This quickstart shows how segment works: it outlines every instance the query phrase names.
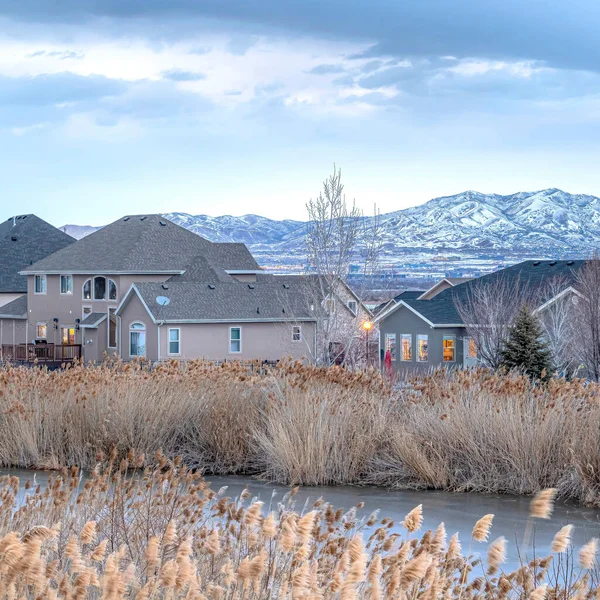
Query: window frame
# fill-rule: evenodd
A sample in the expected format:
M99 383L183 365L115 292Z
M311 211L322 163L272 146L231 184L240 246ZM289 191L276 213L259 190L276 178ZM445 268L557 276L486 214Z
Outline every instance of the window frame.
M76 336L77 336L75 327L71 325L60 326L61 344L69 346L76 345ZM71 330L72 332L73 343L71 343L69 339L71 336ZM65 344L65 331L67 331L67 341Z
M36 340L47 340L47 322L36 322ZM44 336L40 336L39 334L39 330L40 326L44 328L45 332Z
M38 274L34 275L34 295L47 295L47 276L44 274ZM43 291L37 291L37 284L38 280L43 282Z
M358 302L355 300L349 300L347 304L347 307L351 313L355 316L357 316L358 312ZM355 306L354 307L353 309L351 305Z
M302 341L302 327L299 325L293 325L292 328L292 343L301 343ZM298 337L296 340L295 338L297 332Z
M413 334L407 333L402 333L401 336L401 362L413 362ZM404 342L407 338L410 342L410 357L405 359L404 350Z
M64 295L62 296L69 295L73 296L73 290L74 284L73 275L69 274L62 274L60 275L59 284L59 289L60 295ZM63 292L62 290L63 286L63 279L67 279L70 283L70 291Z
M429 362L429 345L428 334L417 334L416 362L425 363ZM427 350L427 356L425 359L421 359L420 346L420 341L425 341L426 346Z
M229 328L229 354L242 354L242 326L233 326ZM234 340L232 337L232 330L239 330L239 339ZM232 342L239 342L239 350L232 350Z
M456 363L456 335L449 334L447 335L443 335L442 342L442 364L451 363ZM453 350L452 355L452 360L446 360L444 353L446 349L446 345L445 344L446 340L450 340L450 338L453 342L452 349Z
M117 301L118 299L118 290L116 282L113 279L107 278L108 285L107 286L107 301ZM115 297L113 298L110 297L111 285L114 286L115 293Z
M129 324L128 332L129 330L128 343L128 353L130 358L146 358L147 352L147 343L146 345L147 337L147 329L145 323L141 321L134 321ZM131 343L131 333L140 333L142 332L144 333L144 354L132 354L131 351L132 346ZM143 327L139 329L135 329L134 326L138 324Z
M168 328L167 345L167 356L181 356L181 327L174 327L172 328ZM177 340L172 342L170 338L172 330L178 332L177 336ZM177 352L171 352L171 343L177 343Z
M93 301L93 291L92 287L93 283L93 278L88 278L90 279L85 280L83 284L82 285L82 300L87 301ZM88 298L85 297L85 286L89 283L90 285L90 297Z
M116 349L118 346L118 339L117 326L116 315L117 307L108 307L107 312L107 348L112 349ZM115 337L114 341L115 343L112 347L110 343L111 342L110 335L110 323L111 311L113 311L115 315Z
M389 333L385 333L384 338L384 359L388 349L390 352L392 362L397 362L397 337L396 333ZM393 339L393 343L394 353L391 352L391 344L388 344L388 342Z

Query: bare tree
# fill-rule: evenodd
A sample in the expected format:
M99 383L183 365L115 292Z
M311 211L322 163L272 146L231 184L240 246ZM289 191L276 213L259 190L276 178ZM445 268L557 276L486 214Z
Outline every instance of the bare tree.
M509 330L519 309L525 304L531 306L536 306L539 295L539 291L527 285L523 285L519 279L513 281L501 276L491 281L485 278L474 282L469 286L463 296L455 295L454 300L457 311L467 330L467 334L475 340L478 356L484 365L496 369L501 365L501 353L508 335Z
M376 208L372 218L365 218L355 204L349 205L344 194L344 187L341 181L341 170L334 165L333 173L323 183L323 188L316 199L307 202L308 222L306 240L308 258L313 275L310 279L315 305L315 315L317 319L318 341L317 361L322 363L358 361L361 353L354 350L365 334L361 327L362 322L370 318L359 299L351 298L347 288L350 265L357 262L365 280L378 271L382 239L380 232L380 220ZM376 339L376 331L370 331L371 339ZM353 290L357 297L361 297L360 290ZM354 313L348 310L349 306L355 306Z
M574 322L576 329L575 333L577 340L578 354L587 372L587 375L595 381L600 381L600 256L596 253L579 271L576 277L575 287L581 296L576 306Z
M573 302L574 298L572 294L562 294L571 284L563 277L551 279L544 288L544 297L548 302L542 309L539 314L545 333L545 337L552 355L555 368L561 373L568 377L573 375L582 359L578 355L576 342L576 307Z

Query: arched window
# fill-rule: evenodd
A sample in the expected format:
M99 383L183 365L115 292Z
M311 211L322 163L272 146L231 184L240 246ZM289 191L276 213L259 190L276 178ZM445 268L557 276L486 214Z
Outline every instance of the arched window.
M86 300L91 300L92 296L92 286L91 279L87 279L83 285L83 299Z
M142 357L146 356L146 330L145 325L141 322L135 322L130 324L129 329L129 334L130 356L135 357L135 356Z
M109 279L108 282L108 294L109 300L116 300L117 298L117 288L116 284L113 280Z
M106 295L107 281L105 277L99 276L94 278L94 300L106 300Z

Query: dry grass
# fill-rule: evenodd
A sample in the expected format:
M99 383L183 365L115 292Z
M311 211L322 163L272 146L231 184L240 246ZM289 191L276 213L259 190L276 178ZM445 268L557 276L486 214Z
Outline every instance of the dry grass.
M436 373L394 392L374 373L351 373L337 368L319 369L289 362L266 373L250 375L247 368L232 363L219 368L196 361L186 365L164 364L152 369L140 364L107 363L96 367L80 367L49 373L42 369L10 368L0 371L0 466L54 468L75 464L90 470L96 463L96 455L116 449L121 458L131 448L150 457L161 448L168 457L183 456L185 463L211 473L246 473L288 484L373 484L402 488L431 488L453 490L529 494L555 487L558 496L600 506L600 386L552 380L548 385L535 385L523 377L475 372Z
M0 478L0 597L20 599L54 598L69 599L252 599L404 599L546 598L566 600L597 597L596 540L576 550L564 535L558 552L546 557L523 561L515 572L502 571L508 543L500 537L487 547L487 564L462 553L457 534L448 541L443 525L420 536L421 512L419 507L406 517L404 534L395 533L388 518L357 518L357 506L344 513L320 500L299 510L294 506L294 490L275 506L265 506L245 492L235 499L226 498L223 490L213 491L198 473L190 472L178 458L172 462L158 453L153 466L141 472L134 468L148 461L132 452L118 463L116 450L107 462L97 464L88 479L82 479L77 468L64 469L43 489L36 489L11 477ZM469 546L485 555L486 546L476 540L486 538L492 523L489 514L476 524ZM16 493L28 488L25 500Z

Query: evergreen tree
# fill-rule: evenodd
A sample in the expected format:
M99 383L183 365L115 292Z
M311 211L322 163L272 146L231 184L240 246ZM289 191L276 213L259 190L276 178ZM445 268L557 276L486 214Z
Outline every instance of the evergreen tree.
M543 330L539 318L524 304L515 318L514 324L510 327L507 340L501 354L502 359L501 366L507 369L518 369L534 379L540 379L544 377L549 377L552 369L551 354L547 344L542 338Z

